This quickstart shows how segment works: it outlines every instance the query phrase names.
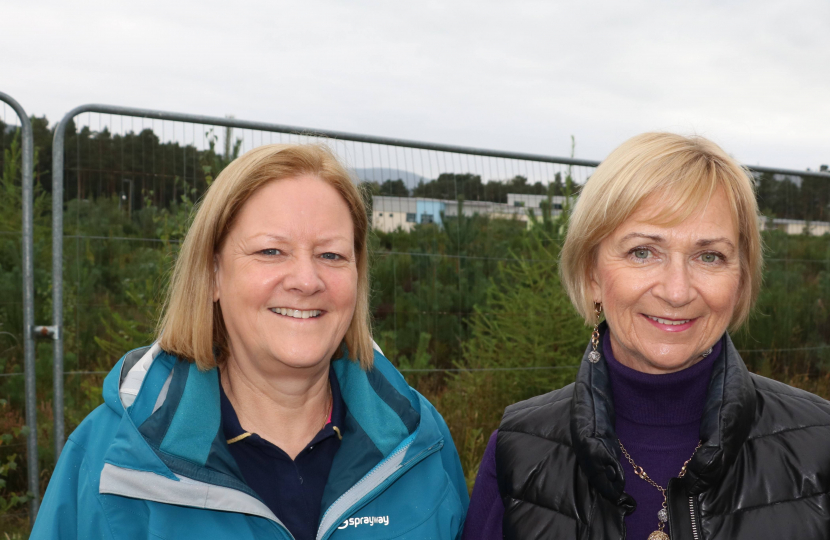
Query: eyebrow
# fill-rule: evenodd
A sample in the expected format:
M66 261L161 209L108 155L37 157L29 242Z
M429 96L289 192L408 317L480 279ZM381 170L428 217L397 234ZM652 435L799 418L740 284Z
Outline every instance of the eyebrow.
M643 238L651 240L656 242L660 242L665 241L663 237L659 235L653 235L642 233L637 232L633 232L624 236L620 241L623 242L636 238Z
M714 244L719 243L723 243L728 245L732 249L736 248L731 241L725 237L718 237L720 238L708 239L702 239L697 241L696 243L698 246L705 247Z
M251 238L260 238L264 237L270 240L281 242L291 242L291 239L287 237L276 235L268 233L260 233L252 236ZM347 237L340 235L334 235L334 236L322 238L316 243L319 245L323 245L328 244L332 242L339 241L348 241Z
M636 238L644 238L658 243L664 241L664 236L649 234L638 232L633 232L624 236L620 241L623 242ZM734 250L735 248L734 244L726 237L717 237L719 238L705 239L701 239L696 242L696 245L700 247L706 247L712 245L712 244L723 243L727 245Z

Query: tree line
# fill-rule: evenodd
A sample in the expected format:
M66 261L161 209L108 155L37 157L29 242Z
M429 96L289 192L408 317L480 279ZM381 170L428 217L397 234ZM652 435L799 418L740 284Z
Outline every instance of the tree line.
M71 120L66 131L64 187L66 200L117 196L125 198L129 209L138 209L149 203L163 208L178 203L183 195L198 198L226 163L239 153L241 141L237 140L230 150L221 151L216 148L217 135L211 130L189 134L193 139L202 138L204 149L174 141L162 141L156 132L149 128L117 134L105 127L96 131L87 126L79 127ZM578 192L579 187L566 173L556 172L550 182L532 182L520 174L507 179L483 179L480 174L443 172L433 179L426 179L411 187L399 178L365 182L369 193L377 195L507 203L507 193L561 196ZM761 211L766 217L822 221L830 221L830 180L808 176L798 177L764 173L756 175L758 200ZM51 156L54 127L49 128L48 118L32 116L31 121L37 150L34 171L35 180L47 194L51 192ZM9 145L17 129L0 121L0 152Z
M527 177L518 175L506 180L497 180L483 181L480 175L469 173L441 173L435 180L421 181L410 190L401 179L387 179L381 183L376 181L365 182L373 195L432 198L452 200L483 201L506 203L508 194L525 194L563 196L574 191L574 182L566 173L564 182L562 172L557 172L550 183L544 184L540 181L530 183Z

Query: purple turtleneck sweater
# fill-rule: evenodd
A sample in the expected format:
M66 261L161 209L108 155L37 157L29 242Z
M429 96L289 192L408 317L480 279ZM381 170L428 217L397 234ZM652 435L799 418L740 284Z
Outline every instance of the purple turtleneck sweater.
M603 347L611 382L616 419L615 428L618 437L638 466L642 467L655 482L666 489L671 478L677 477L685 461L691 457L699 441L699 429L713 366L721 348L719 340L711 354L691 367L675 373L660 375L645 374L622 365L614 358L610 343L610 334L606 332ZM625 490L638 503L635 512L625 518L626 538L633 540L645 540L651 532L657 530L657 513L662 506L663 496L658 490L634 474L632 467L624 457L622 463L625 474Z
M690 458L699 440L699 428L714 363L721 350L721 340L714 346L711 354L690 368L670 374L654 375L638 372L619 363L614 357L610 342L610 333L606 332L603 341L603 351L611 382L616 419L615 427L617 435L632 457L660 486L667 487L669 480L678 475L684 462ZM501 540L504 508L497 484L495 453L497 431L490 437L476 480L464 528L463 540ZM662 506L663 498L658 490L635 475L632 467L623 457L622 464L625 474L625 491L635 499L638 508L625 519L627 540L645 540L651 532L657 530L657 513Z

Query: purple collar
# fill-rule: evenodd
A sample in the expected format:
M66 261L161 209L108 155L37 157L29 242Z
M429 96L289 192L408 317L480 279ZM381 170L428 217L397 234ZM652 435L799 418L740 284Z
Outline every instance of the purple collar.
M699 421L702 417L713 366L722 349L722 339L717 341L709 355L689 368L673 373L660 375L641 373L619 363L613 355L609 331L604 334L603 350L612 383L614 407L617 416L643 425L658 426L673 426Z

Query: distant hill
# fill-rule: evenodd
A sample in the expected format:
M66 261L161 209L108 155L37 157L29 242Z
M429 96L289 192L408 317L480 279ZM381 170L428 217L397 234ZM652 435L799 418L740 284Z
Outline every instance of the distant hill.
M377 168L357 168L353 170L360 181L375 181L382 184L385 180L394 180L401 179L410 189L415 186L421 181L427 182L430 180L417 174L407 171L396 169L375 167Z

